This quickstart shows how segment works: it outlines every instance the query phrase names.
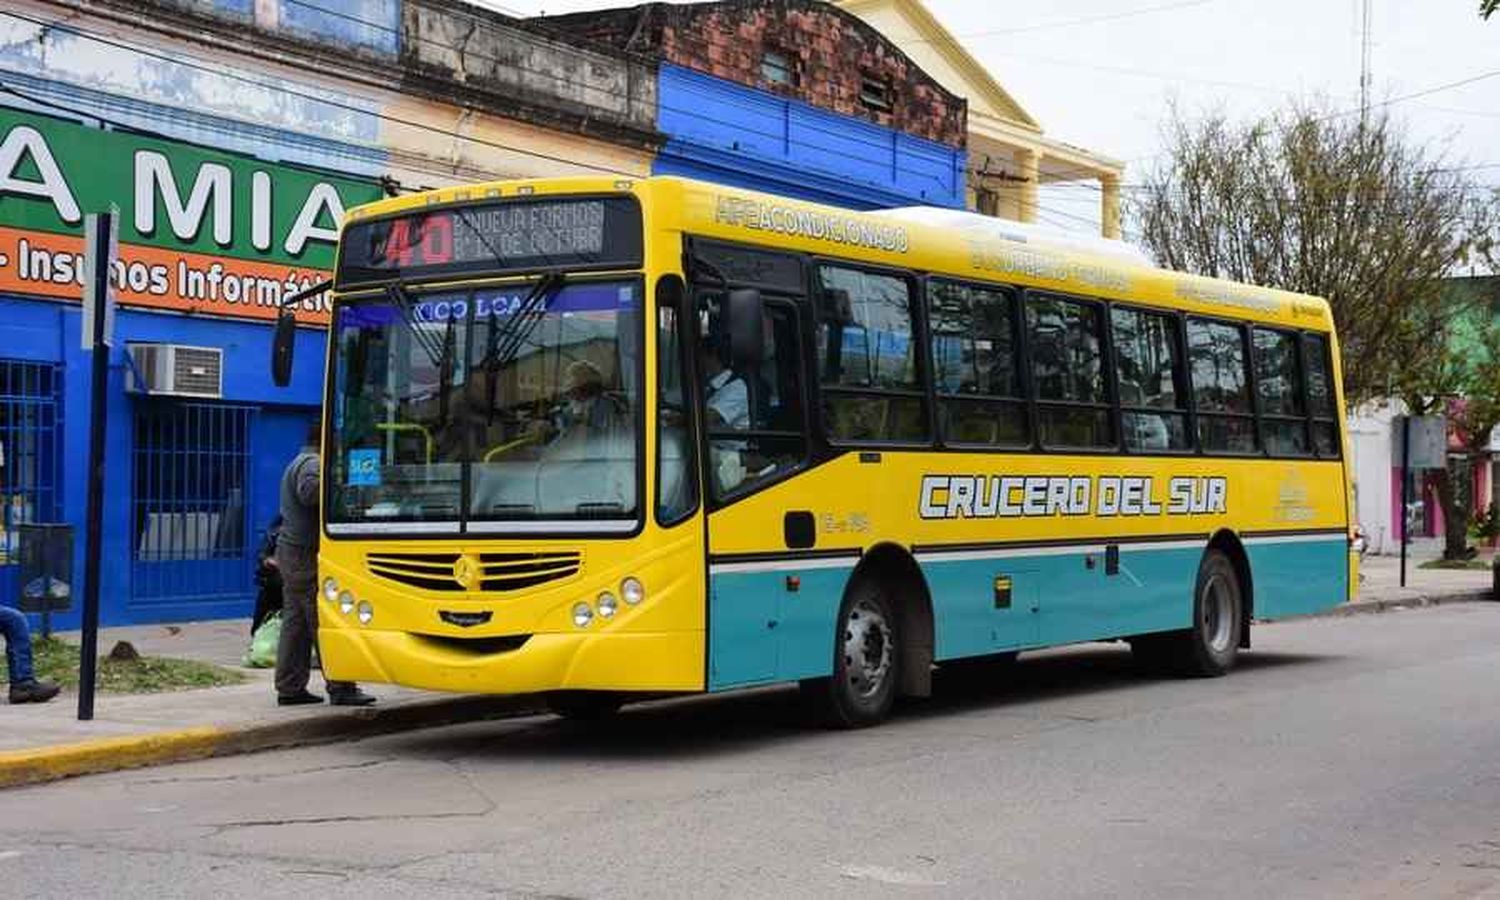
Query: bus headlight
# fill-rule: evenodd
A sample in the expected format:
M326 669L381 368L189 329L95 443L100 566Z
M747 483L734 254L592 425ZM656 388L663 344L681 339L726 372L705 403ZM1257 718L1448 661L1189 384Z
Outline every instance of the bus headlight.
M372 604L368 601L360 601L357 605L357 618L361 624L367 625L372 621L374 612Z
M616 598L612 593L605 591L598 596L597 603L598 614L604 618L612 618L617 611L618 606L618 602Z
M338 593L338 585L332 577L325 579L322 585L323 594L327 602L332 603L336 600Z
M633 577L626 577L620 585L620 593L626 604L634 606L640 603L644 598L644 588L641 582Z
M338 606L341 613L346 616L350 614L355 609L356 603L355 599L351 593L346 590L339 594L338 599Z
M577 627L582 628L587 627L593 618L593 611L587 602L579 602L573 607L572 612L573 621Z

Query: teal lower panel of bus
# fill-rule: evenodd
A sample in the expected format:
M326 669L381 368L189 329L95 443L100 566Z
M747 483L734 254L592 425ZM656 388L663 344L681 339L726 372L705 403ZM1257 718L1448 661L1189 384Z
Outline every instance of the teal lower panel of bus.
M1118 572L1109 575L1104 547L1054 549L1046 551L1014 551L958 553L935 552L918 556L933 599L935 626L935 658L939 660L1184 627L1191 618L1192 589L1202 552L1201 546L1147 547L1124 545L1119 550Z
M1108 554L1103 546L919 552L917 557L933 600L936 660L1185 628L1191 623L1193 592L1204 548L1200 542L1119 545L1117 571L1109 572ZM710 690L827 676L832 670L835 622L854 560L763 563L714 567L710 579L708 686ZM1245 547L1251 563L1256 617L1271 618L1313 612L1335 606L1346 597L1347 545L1343 537L1251 538Z
M1311 540L1274 537L1252 538L1245 541L1252 574L1255 617L1266 619L1318 612L1336 605L1347 598L1349 545L1346 537L1340 536L1332 539Z
M779 563L735 564L713 568L710 579L708 688L714 690L756 684L825 676L831 673L835 622L855 560L851 559L807 561L789 560Z

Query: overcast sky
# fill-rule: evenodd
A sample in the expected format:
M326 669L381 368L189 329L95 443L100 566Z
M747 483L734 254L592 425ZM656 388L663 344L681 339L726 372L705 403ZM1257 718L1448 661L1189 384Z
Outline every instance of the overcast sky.
M1299 98L1324 97L1337 108L1358 108L1361 0L1077 0L1022 3L1009 0L926 0L929 8L1051 136L1128 162L1127 185L1159 149L1158 130L1169 98L1191 111L1221 107L1234 115L1251 116ZM1389 108L1421 140L1435 143L1454 164L1494 166L1472 172L1480 180L1500 184L1500 17L1486 24L1476 16L1477 0L1371 0L1373 98L1398 100ZM1097 191L1087 188L1047 190L1041 215L1055 225L1085 228L1084 220L1097 221ZM585 0L477 0L515 15L570 12L629 5ZM1442 88L1405 101L1399 97ZM1472 78L1472 83L1444 88L1448 84Z

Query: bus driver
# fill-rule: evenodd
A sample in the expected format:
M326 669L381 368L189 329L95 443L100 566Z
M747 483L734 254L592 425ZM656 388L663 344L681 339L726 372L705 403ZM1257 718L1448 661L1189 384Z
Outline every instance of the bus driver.
M699 362L705 382L706 427L710 430L748 430L750 426L749 392L745 380L726 366L722 356L722 341L707 337L699 344ZM745 479L745 464L742 457L747 445L742 441L710 439L711 469L721 491L730 491Z

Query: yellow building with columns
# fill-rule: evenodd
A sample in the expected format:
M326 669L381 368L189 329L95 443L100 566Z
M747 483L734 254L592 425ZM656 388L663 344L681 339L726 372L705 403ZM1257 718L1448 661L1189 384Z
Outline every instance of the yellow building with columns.
M988 214L1023 222L1037 221L1039 185L1069 182L1095 183L1099 188L1101 229L1103 237L1120 237L1120 187L1124 166L1123 162L1047 137L1039 123L1000 85L919 0L833 0L839 6L865 20L895 43L920 67L950 91L968 99L969 208Z

